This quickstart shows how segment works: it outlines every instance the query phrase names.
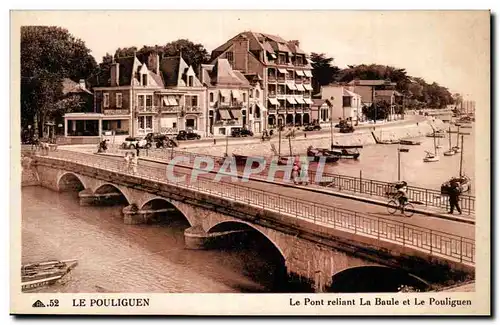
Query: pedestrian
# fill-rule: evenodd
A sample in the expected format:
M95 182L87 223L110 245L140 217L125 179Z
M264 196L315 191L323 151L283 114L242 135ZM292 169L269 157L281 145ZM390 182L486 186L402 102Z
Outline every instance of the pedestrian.
M459 184L455 181L452 181L450 185L451 185L449 195L449 199L450 209L449 214L453 214L453 213L455 206L459 214L462 214L459 205L459 197L461 192Z
M131 163L132 173L135 175L137 172L138 160L138 156L133 154L132 153Z
M216 145L216 139L214 137L213 142L213 144Z
M139 155L139 153L140 149L139 144L137 144L136 148L136 152L137 158Z
M128 152L126 152L124 157L125 163L125 169L127 173L130 172L130 153Z
M298 183L298 178L300 169L297 162L294 162L292 170L292 178L295 185Z
M302 184L307 185L309 184L308 167L309 169L309 161L307 156L301 156L301 160L299 169L300 171L300 179Z

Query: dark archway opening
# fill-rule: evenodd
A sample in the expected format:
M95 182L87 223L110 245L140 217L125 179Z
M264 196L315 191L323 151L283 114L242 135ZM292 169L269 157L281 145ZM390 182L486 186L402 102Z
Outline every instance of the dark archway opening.
M332 284L327 290L328 292L345 293L378 292L397 292L406 290L411 291L425 291L430 287L427 283L401 269L378 266L364 266L349 269L342 271L332 276Z
M240 285L236 288L242 292L278 292L282 293L289 292L314 292L310 285L301 283L288 276L284 258L278 248L263 234L254 228L246 224L237 222L224 222L209 230L209 233L226 233L213 239L206 248L217 249L228 255L227 260L233 263L229 267L236 268L246 277L247 277L257 284L256 286L246 286Z
M99 205L112 206L117 205L121 205L125 206L129 204L128 200L126 198L123 194L118 188L114 186L109 184L105 184L94 191L95 196L94 200L98 201Z
M146 224L152 225L153 224L163 226L167 226L183 230L190 227L190 225L184 214L177 209L174 205L167 201L162 199L154 199L144 204L141 210L145 216Z
M77 176L71 173L67 173L62 176L59 181L58 187L60 192L78 192L83 190L84 189L84 185L83 184Z

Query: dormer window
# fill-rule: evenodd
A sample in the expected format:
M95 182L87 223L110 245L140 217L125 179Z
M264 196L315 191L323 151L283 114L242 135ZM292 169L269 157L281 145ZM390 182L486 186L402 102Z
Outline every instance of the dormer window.
M147 74L143 74L142 77L142 84L143 86L147 86L148 84Z
M194 80L193 76L188 76L188 87L193 87L193 78Z

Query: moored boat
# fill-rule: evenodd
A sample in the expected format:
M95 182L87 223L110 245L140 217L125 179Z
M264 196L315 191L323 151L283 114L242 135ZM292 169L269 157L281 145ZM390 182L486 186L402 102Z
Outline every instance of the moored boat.
M51 261L31 264L23 265L21 268L21 280L22 292L40 287L53 284L64 277L69 272L78 264L77 260L66 260L62 261Z
M318 148L313 148L311 145L307 150L307 155L310 157L314 157L314 162L319 162L323 156L324 160L325 158L325 162L336 162L341 158L330 150L326 149Z
M426 151L426 155L423 160L425 162L435 162L439 161L439 156L437 154Z
M431 133L429 133L425 136L430 137L441 138L445 138L445 136L446 136L444 131L440 130L436 131Z
M381 140L376 137L373 131L371 133L377 145L378 144L400 144L400 140Z
M364 147L361 145L332 145L332 150L329 151L341 158L354 159L358 159L361 153L357 150Z
M420 145L421 143L422 142L414 140L408 139L401 139L400 142L401 145Z

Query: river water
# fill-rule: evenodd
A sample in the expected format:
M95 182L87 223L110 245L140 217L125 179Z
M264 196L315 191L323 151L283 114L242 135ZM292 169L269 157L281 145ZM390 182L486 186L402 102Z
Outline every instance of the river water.
M175 218L167 224L147 225L124 225L121 212L122 206L80 206L76 192L56 193L48 189L40 187L24 187L22 191L22 264L50 260L78 259L79 264L70 274L68 283L37 289L43 292L159 292L262 292L277 291L273 285L276 259L267 245L259 247L262 237L257 240L249 235L245 242L240 242L233 248L226 248L198 251L184 249L184 240L183 231L190 226L185 219Z

